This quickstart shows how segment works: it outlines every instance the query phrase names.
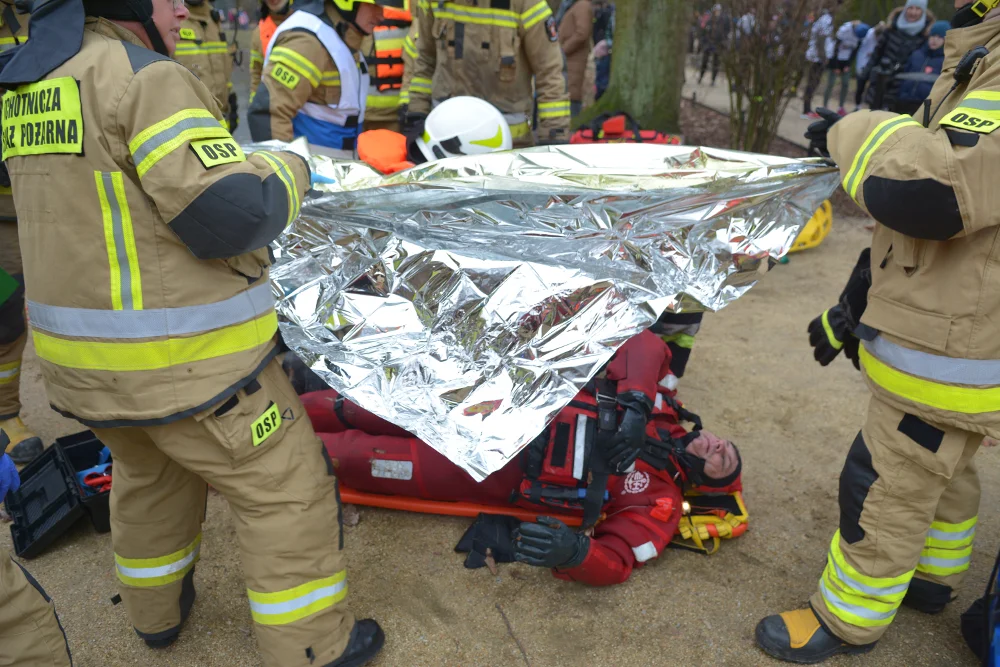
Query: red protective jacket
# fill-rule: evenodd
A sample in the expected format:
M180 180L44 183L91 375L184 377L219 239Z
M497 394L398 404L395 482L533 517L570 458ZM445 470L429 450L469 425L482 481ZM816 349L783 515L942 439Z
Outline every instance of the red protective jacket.
M541 476L526 479L527 457L540 454L530 448L480 484L429 446L402 429L366 411L330 390L303 395L302 401L344 484L359 491L445 501L465 501L501 506L515 505L543 511L546 506L531 502L525 492L533 482L571 486L586 479L585 472L573 478L574 458L569 450L580 441L572 429L586 409L575 408L593 401L593 395L585 390L550 424L548 441L543 441ZM553 571L557 578L597 585L624 583L635 567L657 557L672 540L681 517L682 493L667 471L659 471L638 460L632 473L611 478L608 485L609 498L602 509L606 517L595 529L585 561L575 568ZM668 430L675 438L686 434L674 405L674 381L669 375L670 350L658 337L646 331L627 342L607 366L606 379L618 381L618 391L643 391L655 404L647 433L657 437L657 430ZM555 511L566 513L580 510L562 507Z

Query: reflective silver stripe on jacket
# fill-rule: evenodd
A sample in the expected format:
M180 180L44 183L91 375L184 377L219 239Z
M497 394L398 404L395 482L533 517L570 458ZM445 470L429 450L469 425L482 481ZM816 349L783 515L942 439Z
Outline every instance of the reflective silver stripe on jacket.
M873 341L862 341L867 351L880 361L896 369L915 376L940 383L951 384L989 386L1000 385L1000 360L976 360L941 356L907 348L889 341L882 336L877 336Z
M28 310L32 327L46 332L66 336L111 339L134 339L164 337L201 333L249 321L274 310L275 302L270 286L267 282L220 302L186 307L142 310L111 310L85 309L46 305L28 300Z

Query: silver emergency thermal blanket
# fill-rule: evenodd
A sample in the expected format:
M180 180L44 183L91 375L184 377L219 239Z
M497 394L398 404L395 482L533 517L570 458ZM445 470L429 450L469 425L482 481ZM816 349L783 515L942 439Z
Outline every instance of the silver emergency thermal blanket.
M299 217L277 241L272 278L284 340L327 383L356 404L412 432L480 481L503 466L542 430L627 339L653 324L663 312L717 311L741 296L788 251L798 232L838 184L837 170L815 159L800 160L699 147L621 144L549 147L446 159L384 177L362 163L310 157L324 195L306 200Z

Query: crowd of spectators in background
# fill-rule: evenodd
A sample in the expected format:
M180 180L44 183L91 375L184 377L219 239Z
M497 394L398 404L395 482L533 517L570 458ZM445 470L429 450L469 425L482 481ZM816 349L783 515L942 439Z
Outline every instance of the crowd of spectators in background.
M888 109L901 113L914 113L920 108L942 67L944 39L949 26L946 21L936 21L925 0L906 0L905 4L892 10L885 19L872 27L857 18L837 16L828 8L806 18L802 31L808 42L799 85L792 94L802 93L802 118L820 118L812 106L826 71L826 84L822 97L822 107L831 108L831 100L835 98L837 114L847 115L846 103L853 86L855 111L863 107ZM688 53L701 56L697 82L702 85L710 72L709 85L715 86L719 74L721 58L726 49L734 48L741 36L751 34L757 27L757 19L753 11L737 16L728 15L720 3L695 14L688 41ZM759 29L768 30L786 17L774 16Z

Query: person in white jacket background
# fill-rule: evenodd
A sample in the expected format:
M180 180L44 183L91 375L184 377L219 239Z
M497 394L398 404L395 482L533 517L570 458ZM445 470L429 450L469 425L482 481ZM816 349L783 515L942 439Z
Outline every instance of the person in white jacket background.
M867 81L864 75L877 43L880 26L870 27L866 24L862 23L855 27L855 33L862 35L856 56L855 65L856 90L855 97L855 111L860 110Z
M803 111L802 118L820 118L812 109L812 99L819 85L827 58L827 41L831 38L833 31L833 19L829 9L823 9L821 14L810 27L810 34L806 57L808 64L806 84L803 96Z
M828 63L827 67L828 77L823 99L823 107L830 108L829 102L835 85L839 78L840 84L838 114L842 116L846 115L845 107L851 76L851 63L860 44L861 40L856 34L855 29L860 23L860 19L843 23L838 29L835 38L827 38L826 47Z

